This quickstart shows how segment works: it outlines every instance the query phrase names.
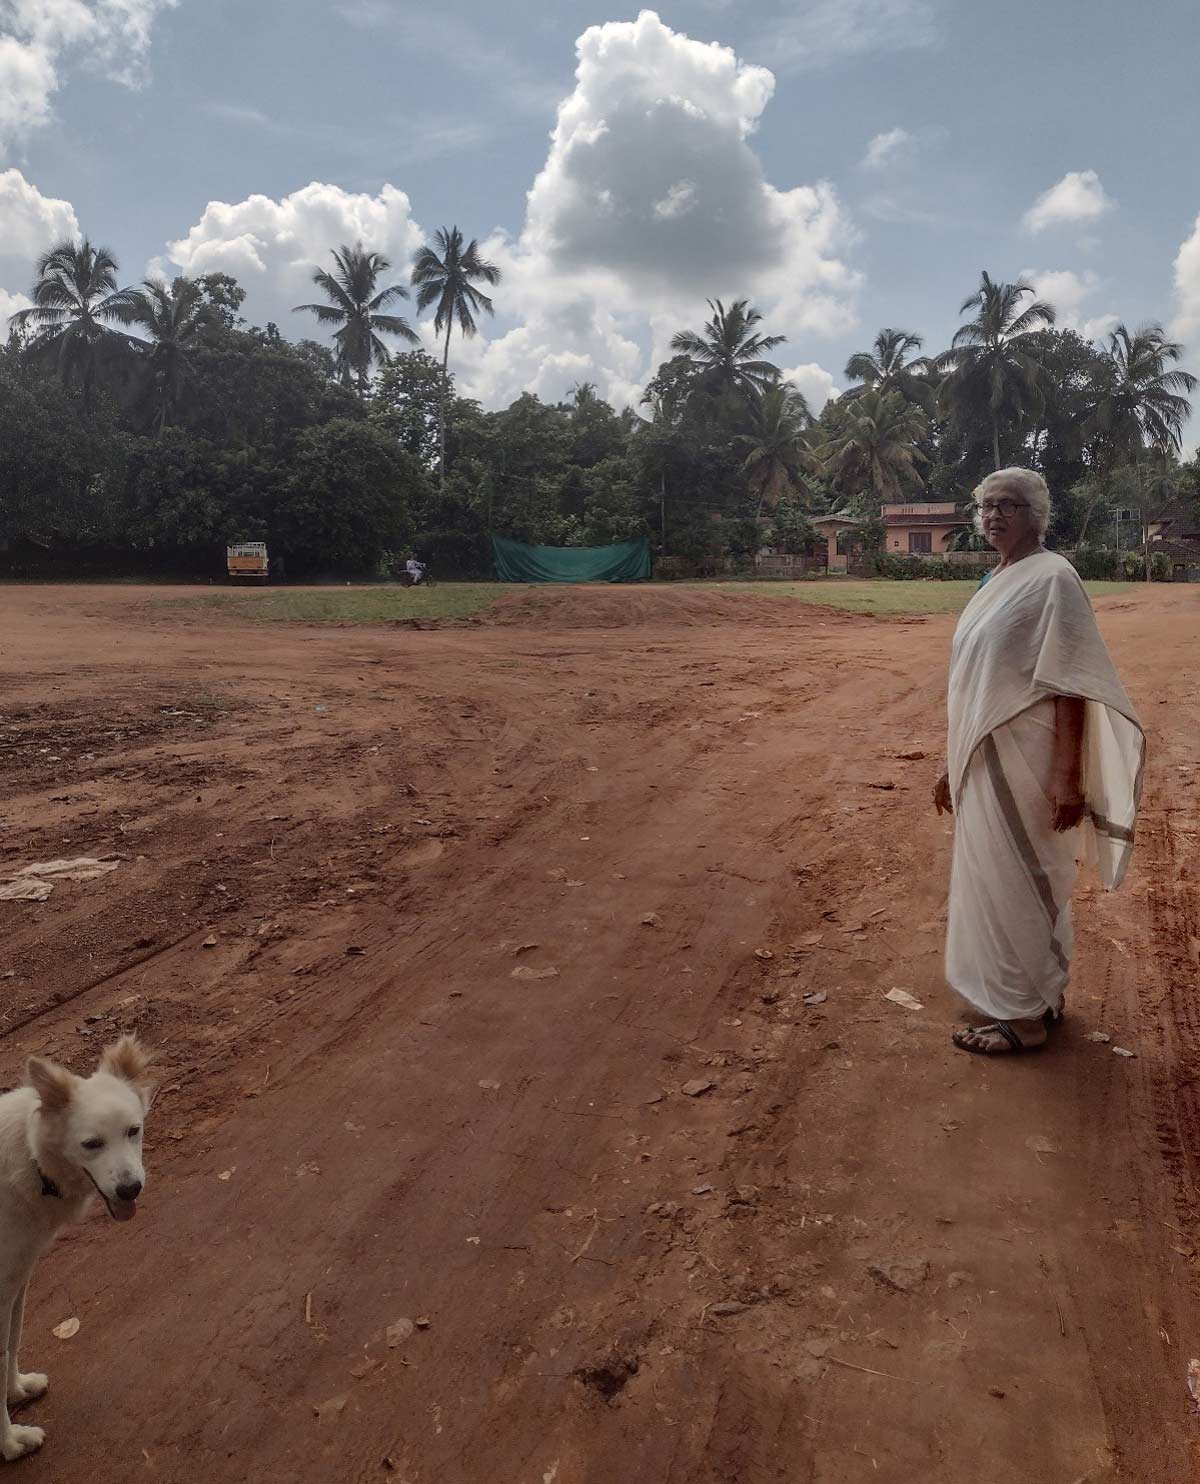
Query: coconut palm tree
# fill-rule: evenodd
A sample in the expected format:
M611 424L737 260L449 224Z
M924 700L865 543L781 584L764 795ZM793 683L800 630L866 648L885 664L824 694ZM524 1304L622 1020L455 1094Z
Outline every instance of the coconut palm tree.
M905 484L923 485L915 465L927 460L917 445L926 428L926 418L921 409L906 401L898 392L884 393L872 387L846 403L836 432L816 451L828 474L856 493L870 492L879 505L901 499Z
M27 347L31 353L53 355L64 384L79 381L85 412L92 412L97 371L108 355L130 351L131 339L110 328L113 323L129 324L134 309L135 290L117 288L118 263L112 251L83 239L78 243L66 239L49 249L37 262L37 279L32 290L33 306L12 316L12 326L31 334Z
M463 336L472 337L477 333L476 316L481 312L494 315L494 302L475 285L482 282L495 287L501 280L501 270L483 258L476 239L465 246L462 232L456 225L448 229L440 228L435 235L436 247L425 246L416 255L411 277L417 292L417 306L422 311L436 304L434 320L435 332L444 334L442 391L439 436L439 480L445 482L446 418L449 385L448 362L451 333L456 321Z
M178 405L184 386L193 372L187 349L197 338L206 323L205 295L200 282L178 276L170 285L164 281L147 279L141 288L134 291L130 322L144 330L151 343L149 366L156 404L155 423L159 436L168 425Z
M961 304L960 315L975 309L975 317L962 326L953 337L951 348L937 363L946 373L937 393L942 406L958 414L960 421L985 420L991 428L994 468L1001 468L1000 431L1002 423L1015 423L1044 409L1043 369L1031 342L1039 330L1053 325L1057 314L1050 304L1039 300L1024 306L1022 301L1036 292L1024 282L1009 284L993 281L984 270L979 289Z
M758 494L758 516L768 506L774 508L782 497L796 486L803 471L816 472L819 466L807 443L807 434L814 421L804 396L787 383L780 382L770 386L750 405L750 431L738 435L736 441L748 450L742 466L752 487Z
M1098 437L1110 463L1137 462L1147 449L1163 455L1180 451L1183 426L1193 410L1188 396L1198 385L1197 377L1173 365L1182 358L1183 345L1168 339L1162 325L1147 323L1133 332L1120 323L1109 337L1110 381L1100 389L1098 401L1086 426L1085 437Z
M332 252L336 267L333 273L319 268L312 275L314 284L326 294L328 303L296 305L294 312L313 312L321 324L339 326L333 336L339 373L345 385L354 384L361 398L366 396L372 364L388 364L389 351L380 334L396 335L414 344L420 339L404 317L383 312L397 300L408 297L408 289L398 283L379 289L379 280L391 267L391 261L381 253L366 252L361 241L350 247L344 244Z
M871 350L855 353L847 363L844 374L849 381L862 383L861 387L853 388L845 395L853 397L872 386L883 392L896 391L929 411L932 406L933 392L929 378L935 367L928 358L912 356L924 346L922 336L896 328L884 328L876 336Z
M761 313L751 308L748 300L736 300L726 309L721 300L709 300L713 318L706 323L702 335L686 329L672 338L671 348L688 357L696 374L716 389L746 395L763 391L779 379L779 369L764 358L766 353L785 342L786 336L761 334L755 327L763 321Z

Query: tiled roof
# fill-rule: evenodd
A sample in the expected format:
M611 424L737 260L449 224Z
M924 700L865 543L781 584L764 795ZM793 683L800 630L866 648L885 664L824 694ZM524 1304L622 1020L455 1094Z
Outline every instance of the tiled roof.
M971 523L966 519L957 515L949 513L945 514L885 514L882 518L884 526L891 528L902 528L926 526L957 527L967 526Z

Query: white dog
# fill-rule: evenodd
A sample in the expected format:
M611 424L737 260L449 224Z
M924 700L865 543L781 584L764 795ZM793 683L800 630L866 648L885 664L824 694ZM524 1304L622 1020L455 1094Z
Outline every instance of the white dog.
M17 1361L27 1283L37 1260L63 1226L82 1217L93 1196L99 1193L114 1220L130 1221L145 1183L142 1154L142 1124L154 1091L143 1082L149 1058L134 1037L125 1036L105 1050L96 1073L83 1080L61 1066L35 1057L26 1064L29 1084L0 1096L0 1354L6 1375L8 1407L41 1397L49 1386L45 1374L19 1372ZM7 1462L37 1450L45 1440L42 1428L12 1424L6 1407L0 1408L0 1453Z

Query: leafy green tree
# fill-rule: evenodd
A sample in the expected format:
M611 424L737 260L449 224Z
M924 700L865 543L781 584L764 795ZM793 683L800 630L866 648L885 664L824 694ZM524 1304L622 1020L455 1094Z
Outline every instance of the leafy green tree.
M101 495L121 469L122 437L105 410L81 419L76 403L55 377L30 367L18 351L0 350L0 554L10 542L23 539L50 546L95 543L109 538L113 534L109 506Z
M369 416L372 423L390 434L422 467L432 468L440 458L440 427L447 374L425 350L418 349L395 355L377 379L371 400ZM453 395L453 376L448 391Z
M435 235L436 249L427 245L417 253L412 272L412 282L417 291L417 307L422 311L436 305L434 323L436 332L444 335L443 362L443 402L439 441L439 479L444 481L446 465L446 413L450 392L448 361L451 332L456 322L463 337L473 337L477 332L476 317L482 312L494 314L494 302L476 286L482 282L495 287L501 280L501 270L482 256L476 239L465 245L462 231L456 226L440 228Z
M193 374L182 416L189 430L220 447L257 450L276 458L285 458L294 440L305 430L336 418L360 418L365 412L355 393L313 369L308 355L269 331L232 329L206 335L189 353Z
M381 253L367 253L360 241L352 247L344 245L332 251L335 270L315 269L312 282L325 293L328 302L299 305L293 312L312 312L320 324L338 327L333 335L339 370L347 387L353 382L361 399L366 397L372 364L386 364L390 353L381 335L398 336L412 343L418 343L419 337L403 316L385 312L394 302L408 297L408 289L399 283L379 288L380 278L392 267L389 259Z
M48 250L37 262L37 278L32 290L32 306L12 316L12 323L20 332L30 332L29 351L35 357L52 358L65 385L79 384L86 414L94 411L97 376L105 365L134 348L130 338L112 329L113 324L130 324L135 305L135 290L118 288L116 257L109 248L95 246L86 237L78 243L65 239Z
M992 280L984 270L979 289L963 301L959 314L974 310L974 317L956 331L950 349L938 362L945 374L939 389L939 401L962 421L984 424L990 429L994 469L1001 468L1001 431L1020 430L1045 407L1045 374L1036 354L1035 333L1055 323L1056 313L1050 304L1036 300L1028 306L1022 302L1036 292L1024 282L1009 284Z
M339 419L300 434L285 482L277 493L270 514L271 540L284 552L291 572L367 572L375 570L386 553L403 551L411 546L415 532L412 512L423 504L427 495L426 477L413 458L400 450L387 434L365 421Z
M245 324L240 312L246 297L245 291L231 275L216 272L205 275L201 275L194 280L200 290L203 307L203 317L206 330L218 331L239 329Z

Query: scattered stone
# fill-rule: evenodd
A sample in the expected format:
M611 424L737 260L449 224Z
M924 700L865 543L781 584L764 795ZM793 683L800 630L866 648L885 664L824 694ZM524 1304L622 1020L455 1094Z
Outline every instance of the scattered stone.
M381 1362L374 1357L366 1357L350 1369L351 1376L356 1379L363 1379L380 1366Z
M775 955L772 950L765 948L757 948L754 952L755 957L762 961L768 961L773 960Z
M414 1322L415 1326L418 1330L425 1331L430 1330L432 1321L427 1317L422 1316L417 1318Z
M747 1311L751 1306L743 1302L730 1300L731 1301L722 1301L709 1306L708 1313L713 1316L722 1317L737 1315Z
M517 966L511 973L512 978L520 980L543 980L559 976L558 967L551 966L536 968L529 966Z
M702 1196L713 1193L714 1187L710 1184L703 1184L693 1188L691 1193L695 1196Z
M60 1340L68 1340L72 1338L80 1331L80 1320L76 1317L72 1317L63 1321L54 1327L51 1333Z
M314 1414L320 1423L336 1420L344 1410L348 1401L348 1395L342 1394L313 1407Z
M657 928L661 926L661 918L657 913L651 912L642 915L640 919L641 925Z
M541 945L535 941L518 944L512 951L512 956L517 957L524 953L537 949Z
M717 1084L713 1080L700 1078L691 1080L683 1085L680 1090L684 1096L697 1097L715 1088Z
M411 1338L415 1330L414 1322L407 1318L401 1318L388 1327L386 1331L386 1340L388 1348L397 1348Z
M994 1386L988 1387L988 1394L993 1397L999 1399L1004 1399L1007 1393L1001 1388Z
M1097 1030L1088 1034L1086 1038L1091 1042L1102 1044L1107 1044L1111 1043L1111 1036L1103 1031Z
M497 1090L502 1086L500 1082L493 1079L481 1079L478 1083L479 1088L486 1090Z
M218 941L215 934L209 934L202 942L201 946L205 948L210 948L216 946Z
M908 991L894 986L883 997L887 1000L909 1010L916 1011L924 1010L923 1004Z
M927 1280L929 1267L928 1261L922 1258L888 1260L872 1264L868 1268L868 1274L884 1287L897 1293L911 1293Z
M809 1007L815 1007L825 1003L828 999L828 994L824 991L815 991L807 993L803 996L803 1003Z

